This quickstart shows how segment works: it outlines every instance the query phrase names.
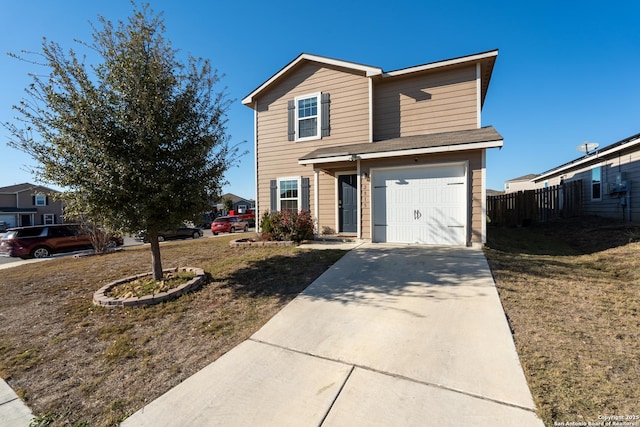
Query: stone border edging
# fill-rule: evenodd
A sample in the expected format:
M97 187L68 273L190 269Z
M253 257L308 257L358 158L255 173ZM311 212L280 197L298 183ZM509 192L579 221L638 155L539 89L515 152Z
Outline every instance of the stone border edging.
M231 247L241 247L262 246L292 246L296 244L295 242L291 241L252 241L245 238L240 238L242 239L237 239L233 240L229 243Z
M162 273L167 273L181 271L190 271L195 273L195 277L188 282L164 292L159 293L152 295L145 295L141 297L117 298L107 296L106 293L112 288L120 284L135 280L153 274L151 273L145 273L132 276L112 282L104 286L94 293L93 300L94 305L102 306L112 308L121 306L125 307L155 304L172 299L197 289L205 283L206 277L203 269L191 267L181 267L177 268L164 269Z

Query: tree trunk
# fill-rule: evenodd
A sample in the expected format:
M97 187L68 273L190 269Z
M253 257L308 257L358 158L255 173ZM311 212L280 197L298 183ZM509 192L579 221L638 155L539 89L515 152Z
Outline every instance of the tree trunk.
M149 230L147 235L150 243L152 258L152 268L153 276L154 280L162 280L163 276L161 257L160 250L160 246L158 240L158 235L157 231Z

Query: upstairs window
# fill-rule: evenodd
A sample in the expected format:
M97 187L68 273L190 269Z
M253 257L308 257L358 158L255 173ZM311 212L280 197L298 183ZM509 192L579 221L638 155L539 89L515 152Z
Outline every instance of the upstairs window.
M47 198L45 195L41 194L36 194L34 197L34 205L37 206L46 206L47 204Z
M288 102L288 141L302 141L319 139L330 135L329 114L330 97L328 93L316 93L296 97Z
M296 111L297 133L299 139L315 138L319 136L319 94L308 97L300 98L296 98Z
M597 166L591 170L592 175L591 188L592 190L591 195L591 199L595 201L596 200L601 200L601 167Z

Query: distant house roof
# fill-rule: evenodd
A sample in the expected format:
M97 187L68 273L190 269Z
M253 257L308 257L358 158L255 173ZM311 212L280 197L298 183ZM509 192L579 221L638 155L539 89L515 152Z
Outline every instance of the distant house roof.
M390 78L466 63L479 63L481 67L481 104L483 106L495 62L498 54L498 49L425 64L401 69L388 72L384 72L381 68L352 62L305 53L301 54L258 87L250 93L242 100L242 104L254 108L255 98L262 92L270 86L278 81L299 64L303 62L314 62L331 66L336 66L361 72L367 77Z
M222 195L219 201L221 202L222 201L226 199L230 199L234 204L242 201L253 202L253 200L251 199L247 199L243 198L231 193L227 193L223 195Z
M637 145L640 146L640 133L634 135L587 154L579 158L549 170L539 175L533 179L534 182L538 182L545 179L565 173L570 170L584 165L590 162L596 161L629 148Z
M491 126L483 128L421 135L396 138L381 141L319 148L298 159L300 164L307 164L377 158L435 153L476 149L502 147L504 138Z
M29 191L35 188L40 189L44 189L51 193L58 193L58 191L43 186L30 183L20 183L22 184L17 184L9 186L0 187L0 194L14 194L26 191Z
M538 174L529 174L516 178L511 179L506 181L507 183L525 181L530 181L538 176Z

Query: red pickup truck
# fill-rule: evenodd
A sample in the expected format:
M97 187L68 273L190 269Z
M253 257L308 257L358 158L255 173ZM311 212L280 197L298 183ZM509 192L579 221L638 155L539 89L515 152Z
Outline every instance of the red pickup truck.
M249 227L255 227L255 210L254 208L250 208L244 213L237 213L233 210L229 211L229 216L237 216L244 220L248 222Z

